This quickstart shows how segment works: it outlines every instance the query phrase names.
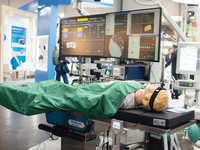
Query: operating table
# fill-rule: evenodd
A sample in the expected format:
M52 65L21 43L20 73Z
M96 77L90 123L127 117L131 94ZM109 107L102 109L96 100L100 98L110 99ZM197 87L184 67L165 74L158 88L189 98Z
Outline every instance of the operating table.
M90 116L84 115L86 114L71 111L53 112L46 113L46 118L48 123L54 124L53 127L48 125L40 124L39 128L46 131L51 132L55 135L62 137L61 140L61 150L67 149L72 150L74 149L79 150L95 150L96 144L96 135L101 132L104 132L110 129L110 126L113 133L113 150L120 150L120 134L123 128L137 129L145 131L158 133L163 134L164 140L164 150L168 150L167 134L170 134L172 139L175 133L195 123L194 119L194 111L190 111L185 109L169 109L169 108L164 111L159 113L146 111L143 107L141 107L130 110L119 109L113 117L107 118L89 115ZM170 148L172 149L173 145L172 141Z
M194 111L190 110L170 110L168 109L162 112L156 113L147 111L142 107L129 110L125 110L119 109L123 99L128 93L132 93L139 89L144 87L143 85L137 82L114 82L97 84L73 85L67 85L57 81L52 80L48 81L44 81L40 83L29 83L30 88L17 88L12 84L4 84L0 85L0 105L1 105L13 111L26 115L33 115L41 113L46 113L46 117L48 122L55 125L53 127L44 125L39 125L39 128L53 133L54 134L62 137L62 147L69 146L73 143L70 139L76 139L80 141L79 145L82 145L80 150L85 149L90 150L95 149L96 134L103 131L107 131L111 128L114 134L114 145L118 150L119 144L119 136L123 127L144 130L164 134L165 140L165 150L168 148L166 137L168 133L172 134L194 123L193 119L194 117ZM65 145L64 143L70 141L70 143ZM78 145L75 140L75 146ZM64 141L67 137L71 137ZM77 147L76 150L79 150Z

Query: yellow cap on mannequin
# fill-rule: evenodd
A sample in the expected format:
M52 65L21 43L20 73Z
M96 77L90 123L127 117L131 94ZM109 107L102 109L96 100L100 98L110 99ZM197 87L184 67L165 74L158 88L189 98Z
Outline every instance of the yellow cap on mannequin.
M153 104L153 108L154 110L159 112L164 110L167 106L169 97L168 98L168 94L167 91L163 90L161 90L157 95L155 99ZM144 106L145 109L150 110L151 110L151 108L149 104L150 99L152 95L154 92L158 87L157 85L148 85L145 90L145 95L143 97L142 102Z

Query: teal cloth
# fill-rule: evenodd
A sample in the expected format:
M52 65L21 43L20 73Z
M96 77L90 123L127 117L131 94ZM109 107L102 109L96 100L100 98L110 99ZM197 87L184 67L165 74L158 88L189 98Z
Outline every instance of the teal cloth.
M89 115L98 116L106 118L113 116L117 111L121 104L124 97L128 94L136 91L141 88L144 88L144 86L138 82L134 81L123 81L109 82L97 83L85 84L77 85L79 84L71 85L67 84L54 80L46 80L48 81L43 81L39 83L28 83L32 88L17 88L12 84L4 84L0 85L0 105L1 105L13 111L26 115L31 115L53 111L64 111L62 110L70 111L74 111L82 113Z
M199 139L200 133L199 128L197 124L194 124L188 127L188 133L189 139L192 141L190 142L196 143Z

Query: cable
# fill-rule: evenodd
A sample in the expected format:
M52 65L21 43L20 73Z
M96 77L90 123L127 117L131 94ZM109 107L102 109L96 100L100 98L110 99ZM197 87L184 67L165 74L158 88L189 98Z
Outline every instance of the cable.
M102 144L103 142L102 149L103 150L104 150L104 147L106 143L104 143L105 141L104 142L105 138L105 132L103 132L103 140Z
M105 144L103 139L103 141L102 150L104 150L104 147L107 143L106 150L109 150L109 136L110 126L107 132L107 142ZM105 135L104 133L104 137L105 139Z
M104 147L106 143L105 142L102 146L102 150L104 150Z
M109 142L109 132L110 128L107 132L107 150L108 150Z

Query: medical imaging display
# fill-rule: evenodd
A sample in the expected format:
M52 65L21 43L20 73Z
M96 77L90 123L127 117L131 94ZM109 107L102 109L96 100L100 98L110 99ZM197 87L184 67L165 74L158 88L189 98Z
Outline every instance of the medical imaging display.
M149 61L153 61L158 62L160 53L160 40L161 18L161 8L154 8L152 9L147 9L131 11L122 12L108 13L106 14L105 35L105 42L104 57L111 57L120 58Z
M104 47L104 42L105 18L105 14L101 14L103 15L85 16L69 18L65 18L60 20L60 55L63 56L99 56L103 57Z
M185 42L186 43L179 43L178 53L177 58L177 66L176 71L177 73L186 74L194 74L199 75L200 73L200 43L189 43L189 44Z

